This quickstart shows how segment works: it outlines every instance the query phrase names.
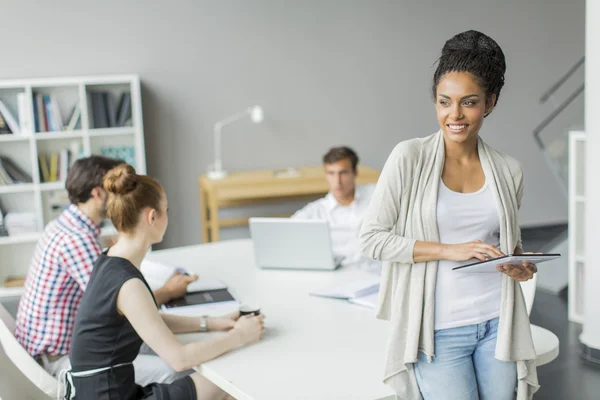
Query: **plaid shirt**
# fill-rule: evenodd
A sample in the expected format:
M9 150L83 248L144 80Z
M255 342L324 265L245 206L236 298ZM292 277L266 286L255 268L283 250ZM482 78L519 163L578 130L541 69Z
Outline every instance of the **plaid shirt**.
M101 247L99 242L100 228L74 205L70 205L58 218L47 225L43 235L37 245L25 284L25 292L20 301L17 317L15 336L24 348L34 357L43 353L50 355L61 355L69 353L74 322L81 298L89 280L93 265L101 252Z

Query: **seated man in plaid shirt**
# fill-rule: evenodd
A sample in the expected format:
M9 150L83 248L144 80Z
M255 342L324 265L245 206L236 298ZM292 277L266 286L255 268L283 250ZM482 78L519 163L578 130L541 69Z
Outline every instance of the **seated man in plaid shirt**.
M94 263L102 251L99 241L100 229L99 225L106 217L107 194L102 187L102 179L107 172L123 161L99 156L93 156L75 161L68 174L65 186L72 204L56 219L48 224L36 247L25 285L25 292L20 301L15 336L26 350L52 375L57 376L61 370L69 368L69 354L74 320L80 301L89 279ZM136 382L142 386L153 382L169 383L180 376L163 361L147 348L142 347L140 354L134 363ZM184 295L188 284L197 278L184 275L174 275L163 287L153 293L159 305Z

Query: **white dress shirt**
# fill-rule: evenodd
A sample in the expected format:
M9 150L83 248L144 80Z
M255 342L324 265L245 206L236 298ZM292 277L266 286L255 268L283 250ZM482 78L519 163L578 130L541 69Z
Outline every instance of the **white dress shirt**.
M381 270L381 262L369 259L361 254L358 236L362 223L375 188L374 184L355 186L354 202L346 206L342 205L336 200L334 195L330 192L324 197L308 204L294 214L291 218L304 219L323 219L328 221L330 229L334 257L342 259L341 265L355 265L362 269L379 274Z

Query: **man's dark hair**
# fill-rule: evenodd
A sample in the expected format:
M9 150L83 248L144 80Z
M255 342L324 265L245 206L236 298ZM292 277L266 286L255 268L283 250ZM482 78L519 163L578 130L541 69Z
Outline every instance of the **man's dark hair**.
M346 159L350 160L352 167L353 171L356 172L359 159L357 154L351 148L344 146L339 147L334 147L329 150L323 157L323 164L330 164Z
M96 155L76 160L71 167L67 176L66 183L66 189L72 204L85 203L91 198L91 193L92 189L102 186L104 176L113 168L120 164L124 164L124 160L115 159Z
M470 30L458 34L446 41L434 75L432 88L434 99L437 95L437 86L444 75L451 72L467 72L473 75L484 90L488 101L494 93L497 99L492 106L496 105L505 80L506 63L504 54L501 48L492 38L478 31Z

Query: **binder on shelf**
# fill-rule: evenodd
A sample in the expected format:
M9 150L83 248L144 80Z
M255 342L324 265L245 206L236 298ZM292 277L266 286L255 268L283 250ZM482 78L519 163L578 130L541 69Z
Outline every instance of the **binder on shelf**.
M52 114L52 119L55 130L56 131L62 131L65 129L64 128L60 111L56 97L57 96L51 95L50 98L50 103Z
M50 181L53 182L57 181L58 167L58 154L54 152L50 154Z
M28 174L9 158L5 156L0 156L0 169L4 170L9 176L12 181L11 183L29 183L33 182L32 177Z
M54 121L51 104L50 97L49 95L43 95L43 99L45 115L46 120L47 124L47 131L50 132L55 131L57 130L55 121Z
M34 108L36 112L36 122L37 120L36 128L36 132L49 132L44 102L43 95L36 92L34 102Z
M26 94L23 91L17 94L18 111L18 115L21 134L32 134L32 125L30 119L30 112L29 105Z
M0 134L11 134L13 133L9 126L4 118L0 112Z
M40 175L42 179L42 182L49 182L50 180L50 170L49 163L47 157L45 153L39 153L38 158L39 163Z
M73 108L68 119L68 124L66 128L67 131L74 131L78 123L81 116L81 110L80 105L78 102Z
M113 97L110 93L106 92L105 95L107 113L108 125L110 127L116 127L117 125L117 107Z
M19 134L20 132L20 128L18 123L3 101L1 99L0 101L0 113L11 131L15 134Z
M92 91L91 94L92 109L93 121L93 127L97 129L100 128L109 128L108 121L106 99L106 92Z
M118 108L119 112L118 113L118 117L117 126L124 127L126 123L131 117L131 92L124 92L121 96Z

